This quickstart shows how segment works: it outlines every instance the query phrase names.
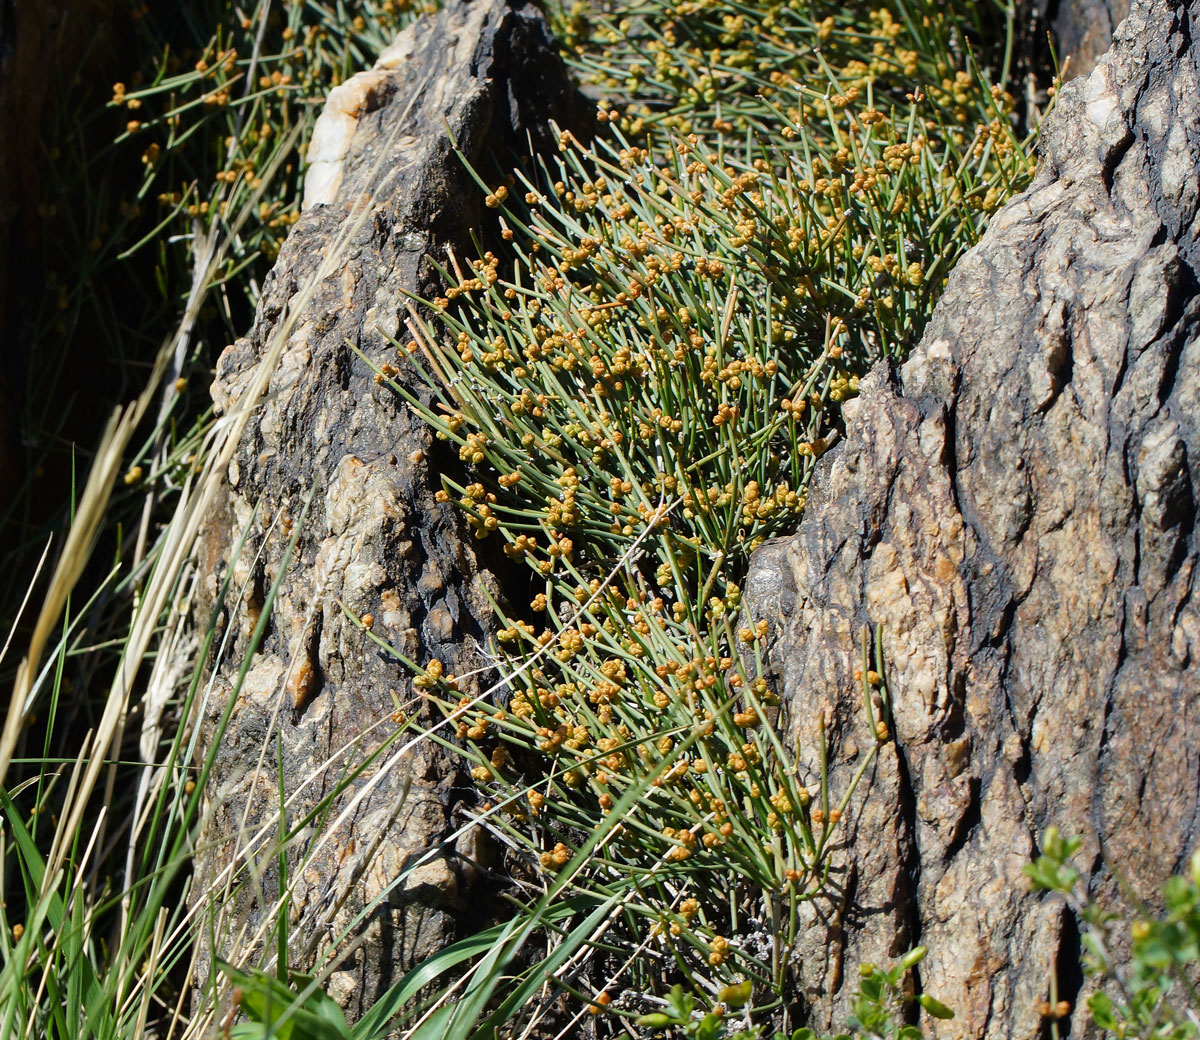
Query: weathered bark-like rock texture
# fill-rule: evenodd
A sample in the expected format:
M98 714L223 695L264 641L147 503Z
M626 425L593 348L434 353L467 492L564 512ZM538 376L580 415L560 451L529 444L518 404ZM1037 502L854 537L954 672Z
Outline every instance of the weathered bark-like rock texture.
M250 423L230 470L227 507L210 525L206 548L211 597L227 574L233 577L226 620L232 643L214 666L218 693L204 715L204 742L210 744L273 583L279 588L221 746L207 795L214 812L201 839L196 890L218 882L239 847L277 812L280 776L288 796L303 788L287 815L295 822L394 730L397 704L426 723L441 720L417 699L405 671L346 612L374 618L371 635L417 663L440 659L447 674L477 671L492 615L484 586L494 586L452 511L435 504L439 467L456 461L354 352L407 369L387 335L402 338L407 294L435 295L439 283L431 258L444 262L450 246L470 253L470 231L482 222L482 195L453 151L454 144L483 169L546 135L547 119L561 112L571 93L545 22L532 7L495 0L455 2L406 31L377 65L334 91L314 138L308 207L288 239L264 290L252 331L222 354L212 392L218 413L230 413L276 335L289 337L259 412ZM453 811L468 790L455 757L424 740L380 779L377 763L329 807L332 821L370 781L376 785L318 852L307 829L289 848L289 874L299 882L292 897L293 957L300 964L341 931L421 853L439 850L395 888L367 920L368 940L332 988L343 1002L369 1004L395 975L451 939L475 865L472 841L445 842L458 824ZM262 884L244 884L226 903L230 923L258 929L278 887L272 839L256 853ZM336 270L305 303L301 295L331 251L349 236ZM480 689L479 675L461 681L465 695ZM299 531L292 563L284 567L288 541Z
M999 212L983 240L958 266L921 345L899 372L876 367L848 412L845 444L822 460L799 535L764 546L754 557L746 598L752 616L773 623L769 656L787 709L788 731L811 781L817 773L818 719L829 717L833 790L840 794L870 743L855 674L864 627L881 628L894 739L882 747L855 799L836 875L845 892L803 942L798 971L817 1026L842 1024L860 960L883 961L920 942L931 949L922 977L958 1014L937 1035L988 1038L1035 1036L1051 970L1082 1029L1077 925L1058 902L1029 894L1020 875L1047 824L1087 836L1081 860L1100 899L1117 899L1116 876L1148 902L1196 843L1200 784L1200 636L1196 491L1200 453L1200 301L1197 296L1200 141L1200 3L1135 2L1111 52L1088 78L1068 85L1045 129L1041 167L1032 188Z

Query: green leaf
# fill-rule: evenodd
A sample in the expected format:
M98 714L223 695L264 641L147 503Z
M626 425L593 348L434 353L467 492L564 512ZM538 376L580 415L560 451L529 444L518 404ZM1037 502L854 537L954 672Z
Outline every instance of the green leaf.
M293 987L302 993L308 991L304 999L304 1009L327 1022L338 1031L338 1035L349 1037L351 1032L340 1006L320 986L314 986L314 976L292 973L291 980Z
M875 975L871 977L863 980L860 985L860 992L864 998L874 1004L880 1003L883 993L883 987L882 980L879 976Z
M241 1009L256 1022L270 1030L269 1034L282 1040L351 1040L351 1032L337 1005L320 989L313 990L302 1000L291 988L276 977L258 969L242 970L218 958L217 966L230 980L242 989Z
M409 1036L407 1040L442 1040L447 1034L451 1019L456 1009L456 1005L452 1003L440 1008L426 1019L418 1029Z
M1097 1027L1106 1031L1116 1031L1118 1027L1118 1021L1113 1009L1112 1001L1105 993L1097 992L1090 997L1087 1003L1093 1020Z
M683 987L679 984L675 984L671 989L667 998L668 1004L679 1021L685 1021L689 1018L695 1002L693 996L684 992Z
M932 1017L942 1020L948 1020L954 1018L954 1012L928 993L924 993L919 996L918 1000L920 1004Z
M750 999L752 995L752 982L747 979L739 983L726 986L718 992L718 1000L732 1008L739 1008L745 1005Z
M230 1031L231 1040L262 1040L269 1036L282 1034L270 1034L262 1024L256 1021L242 1022L234 1025Z

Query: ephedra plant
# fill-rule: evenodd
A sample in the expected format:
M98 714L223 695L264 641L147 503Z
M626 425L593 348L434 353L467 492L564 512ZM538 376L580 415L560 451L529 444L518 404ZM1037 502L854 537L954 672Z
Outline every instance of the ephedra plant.
M781 739L780 702L763 663L772 628L742 623L739 600L750 554L765 538L795 530L816 463L842 432L841 407L872 363L902 356L917 342L955 260L979 237L990 213L1028 182L1034 164L1004 81L1008 53L976 52L981 25L954 9L915 1L871 6L654 1L599 13L580 4L558 14L568 53L599 98L597 138L585 145L568 128L535 173L477 170L477 180L500 224L496 245L451 262L444 295L414 307L397 363L380 372L456 450L466 476L445 476L440 501L463 512L475 538L494 541L527 572L529 595L495 605L502 625L493 651L502 686L487 704L458 698L439 661L412 662L418 687L440 695L483 792L483 814L533 893L571 866L566 893L619 899L606 927L555 981L575 998L553 1021L565 1031L586 1015L629 1016L660 1006L671 983L681 983L711 1009L723 989L749 984L745 1021L791 1028L790 957L804 903L831 895L828 850L853 792L830 790L824 771L804 776ZM871 747L889 739L883 662L864 670L864 736ZM510 1014L530 1029L550 1008L550 989ZM435 404L409 388L414 369Z

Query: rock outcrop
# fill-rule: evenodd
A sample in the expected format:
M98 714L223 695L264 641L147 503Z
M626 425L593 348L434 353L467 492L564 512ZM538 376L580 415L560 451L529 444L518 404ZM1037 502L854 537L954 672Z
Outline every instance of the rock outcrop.
M1061 1025L1079 1036L1083 1015L1078 924L1060 901L1030 896L1021 874L1047 824L1084 835L1083 863L1094 895L1118 905L1120 883L1149 903L1195 845L1200 814L1200 605L1196 491L1200 470L1200 247L1197 219L1200 202L1200 4L1139 0L1094 73L1067 86L1045 128L1040 169L1032 187L998 214L981 242L958 265L920 347L899 371L878 365L848 408L845 442L821 461L800 531L757 552L745 596L750 615L773 625L769 657L784 701L787 730L810 777L817 775L818 720L828 723L833 791L844 791L870 740L857 679L864 630L880 633L892 731L853 800L835 874L841 889L804 938L797 967L815 1028L842 1025L860 960L882 962L920 942L931 949L922 976L958 1017L936 1025L938 1036L990 1038L1038 1036L1051 975L1073 1015Z
M422 665L436 658L470 696L487 676L479 646L490 628L496 585L455 513L435 504L439 468L455 465L415 413L375 379L372 364L409 371L389 337L402 338L409 295L435 296L449 250L471 251L470 233L483 225L483 198L454 149L491 176L500 162L542 140L572 94L541 14L516 0L454 2L408 29L371 69L335 89L315 133L306 208L265 285L252 332L223 352L212 391L218 414L234 410L272 349L284 341L266 393L230 467L227 502L208 528L205 552L211 602L228 577L225 620L228 643L213 666L215 692L204 711L201 752L219 742L207 795L211 813L200 840L194 900L225 889L230 864L243 868L221 910L217 941L243 927L251 938L266 924L279 889L274 825L282 792L293 827L395 731L403 714L426 726L443 720L418 697L403 666L384 647ZM339 937L366 939L329 988L343 1003L361 1009L400 973L454 937L480 857L470 833L456 837L455 805L470 794L456 757L424 739L399 756L402 739L325 807L325 824L301 828L288 846L292 960L300 968ZM237 701L223 736L216 725L231 697ZM247 649L260 620L265 634L256 654ZM246 853L265 822L270 836ZM336 271L320 277L332 257Z

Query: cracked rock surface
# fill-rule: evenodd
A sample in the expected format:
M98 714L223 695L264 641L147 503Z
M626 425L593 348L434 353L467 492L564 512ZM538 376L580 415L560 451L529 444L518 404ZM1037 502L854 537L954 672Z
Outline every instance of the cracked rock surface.
M1095 896L1119 906L1118 879L1148 903L1195 846L1200 786L1200 632L1196 492L1200 461L1200 327L1198 213L1200 206L1200 4L1139 0L1095 72L1066 86L1045 130L1041 166L1033 186L998 214L980 244L957 267L922 343L899 372L877 366L847 410L847 437L822 461L798 535L765 545L754 557L745 598L751 618L771 621L769 655L805 780L816 782L819 718L828 719L832 793L844 792L870 741L855 675L864 628L880 629L894 737L882 746L850 806L834 876L842 895L814 908L796 960L799 987L817 1030L843 1026L860 961L884 962L920 942L931 950L921 975L958 1017L935 1026L938 1036L988 1038L1037 1036L1051 971L1073 1009L1072 1036L1084 1028L1077 924L1061 903L1029 894L1020 874L1048 824L1086 837L1080 861Z
M267 280L252 330L222 354L212 392L218 415L232 411L276 337L287 338L267 391L230 467L228 497L207 530L204 565L211 603L227 578L223 636L230 642L214 665L214 690L201 721L201 756L218 741L215 766L206 792L211 815L199 842L195 890L226 885L223 873L265 824L271 833L252 852L238 888L221 902L224 929L252 936L267 923L279 888L273 831L282 786L293 828L345 774L366 760L397 727L397 706L426 725L443 718L417 698L404 668L385 646L421 665L438 658L468 696L484 686L479 645L490 630L496 583L454 512L435 503L440 471L458 464L405 402L374 380L373 364L393 363L415 388L418 384L387 337L402 339L409 292L429 299L440 286L433 262L472 251L470 232L483 222L482 195L453 151L455 145L486 174L514 148L545 140L548 122L572 96L542 15L517 0L454 2L407 30L373 68L334 90L314 137L306 208ZM293 966L301 969L347 929L367 940L331 981L330 990L345 1006L362 1009L408 968L455 938L483 855L471 832L454 838L469 785L455 756L424 739L385 770L379 759L329 805L329 820L348 814L338 827L302 828L288 847ZM342 249L334 272L304 294L330 252ZM265 634L257 653L247 655L251 634L261 622ZM233 698L229 728L219 736L217 720ZM383 903L357 924L356 916L386 889ZM249 672L238 689L238 668L248 657ZM372 619L370 635L351 617Z

